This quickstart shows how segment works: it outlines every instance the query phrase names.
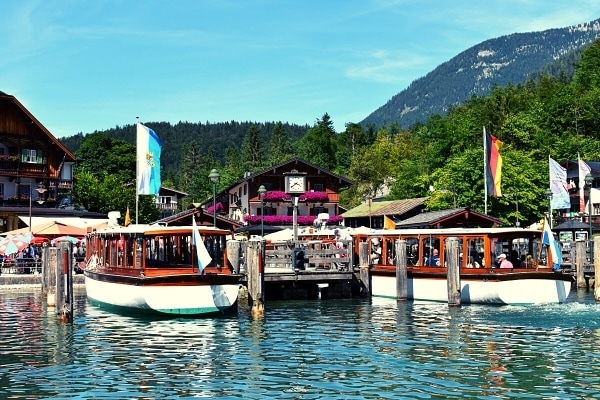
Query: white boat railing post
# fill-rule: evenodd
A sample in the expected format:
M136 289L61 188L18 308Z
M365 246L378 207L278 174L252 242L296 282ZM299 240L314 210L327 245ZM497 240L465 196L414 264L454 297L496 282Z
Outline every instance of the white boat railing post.
M445 242L445 250L446 248L445 260L447 271L448 306L453 307L461 307L461 297L460 288L461 290L460 276L459 249L458 244L460 239L456 237L448 237Z
M406 240L397 239L395 242L396 266L396 279L397 301L406 301L408 296L407 279L407 268L406 245Z

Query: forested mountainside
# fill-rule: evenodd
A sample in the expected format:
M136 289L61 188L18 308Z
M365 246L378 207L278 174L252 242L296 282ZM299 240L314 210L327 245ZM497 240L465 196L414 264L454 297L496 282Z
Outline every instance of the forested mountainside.
M212 150L214 157L220 160L224 159L225 152L228 147L239 148L252 125L257 127L263 143L269 143L277 123L273 122L258 123L254 122L240 122L232 121L219 123L203 123L181 122L174 125L168 122L144 122L144 124L154 129L161 139L163 146L161 162L167 170L177 170L180 164L183 147L193 141L197 143L206 152ZM136 138L135 125L126 125L121 127L117 126L112 129L93 133L102 133L107 135L112 139L119 139L135 145ZM59 139L71 151L76 152L88 135L80 134ZM309 127L292 124L283 123L286 132L290 139L297 140L305 134Z
M573 63L584 48L595 40L600 32L600 19L570 27L528 33L517 33L488 40L470 48L448 61L442 64L426 75L416 80L363 120L360 125L367 126L372 125L376 129L387 124L395 123L402 128L407 128L418 122L424 122L431 114L443 114L453 107L462 103L474 95L482 96L488 94L494 86L518 85L530 78L546 75L572 77L574 70Z

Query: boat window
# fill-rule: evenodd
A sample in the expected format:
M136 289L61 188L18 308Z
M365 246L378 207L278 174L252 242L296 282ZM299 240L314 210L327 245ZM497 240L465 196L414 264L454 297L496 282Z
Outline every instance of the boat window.
M385 245L386 257L384 261L386 265L395 265L396 261L395 239L391 238L386 238L385 241Z
M419 240L416 238L406 238L407 248L407 265L418 266L419 264Z
M482 236L478 238L467 238L467 248L465 252L462 252L467 254L465 258L468 267L480 267L484 266L483 260L484 256L484 240Z
M440 250L440 239L431 237L427 237L424 241L424 255L423 265L428 266L440 266L440 259L441 255Z

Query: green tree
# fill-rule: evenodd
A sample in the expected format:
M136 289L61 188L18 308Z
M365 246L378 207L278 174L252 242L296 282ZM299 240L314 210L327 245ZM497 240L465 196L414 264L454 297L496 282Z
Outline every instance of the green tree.
M288 160L293 157L293 151L292 142L284 126L280 121L275 126L269 143L268 160L268 164L271 166L279 164Z
M308 161L321 166L329 170L334 170L336 157L336 144L335 131L333 127L333 123L327 113L326 113L300 140L298 144L298 156Z
M242 151L241 155L242 159L242 164L245 171L253 173L262 169L265 164L263 145L262 147L261 133L259 127L254 124L250 126L242 144Z

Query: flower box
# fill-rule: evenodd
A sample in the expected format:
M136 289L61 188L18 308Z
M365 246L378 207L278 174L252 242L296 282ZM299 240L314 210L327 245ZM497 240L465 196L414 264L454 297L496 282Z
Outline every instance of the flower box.
M327 193L318 191L313 191L315 192L307 192L299 196L299 201L306 202L319 203L323 203L329 201Z
M282 191L268 191L263 195L262 200L266 202L276 202L287 201L291 199L290 195Z
M264 223L268 225L293 225L293 216L279 215L265 215L264 218ZM313 223L317 216L298 216L298 225L308 226L313 224ZM261 224L262 220L261 216L254 215L250 216L245 216L244 221L250 225L256 225ZM339 223L343 221L343 218L340 214L336 216L331 216L327 222L329 224L334 224Z

